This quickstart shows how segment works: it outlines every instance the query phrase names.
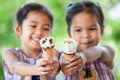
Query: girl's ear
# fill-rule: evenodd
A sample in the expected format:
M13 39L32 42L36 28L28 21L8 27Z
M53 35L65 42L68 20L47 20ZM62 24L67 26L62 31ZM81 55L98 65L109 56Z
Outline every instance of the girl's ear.
M71 38L70 30L67 30L69 38L70 36Z
M101 35L105 34L104 33L104 24L101 28Z
M14 30L17 36L20 36L22 32L21 26L17 23L15 23L14 26Z

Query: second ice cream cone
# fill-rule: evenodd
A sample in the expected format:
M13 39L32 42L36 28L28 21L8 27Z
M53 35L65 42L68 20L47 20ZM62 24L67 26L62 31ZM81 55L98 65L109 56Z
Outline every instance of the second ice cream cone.
M74 52L73 54L68 54L64 53L64 58L65 60L69 60L75 56Z
M64 56L64 60L70 60L73 56L74 58L77 48L78 44L74 39L70 38L69 39L65 39L63 43L63 50Z

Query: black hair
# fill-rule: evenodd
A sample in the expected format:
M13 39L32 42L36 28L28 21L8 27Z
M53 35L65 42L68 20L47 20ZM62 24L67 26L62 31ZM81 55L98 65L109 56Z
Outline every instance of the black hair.
M16 15L16 20L17 20L17 22L19 25L22 25L23 21L26 18L29 12L31 12L31 11L39 11L39 12L43 13L48 16L48 18L51 20L51 24L53 24L53 17L49 10L44 6L42 4L39 4L39 3L28 3L22 6L18 10ZM51 26L52 26L52 25Z
M98 3L94 3L90 1L81 1L83 2L78 2L73 4L69 4L67 10L66 16L66 20L68 28L69 31L71 24L73 18L76 14L84 11L91 14L95 15L97 19L100 26L102 27L103 25L104 20L104 16L101 7L100 9L100 4Z

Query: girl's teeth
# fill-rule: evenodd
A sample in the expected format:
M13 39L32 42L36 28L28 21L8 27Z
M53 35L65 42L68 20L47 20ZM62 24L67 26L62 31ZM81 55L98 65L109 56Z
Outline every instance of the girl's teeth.
M33 40L38 41L41 39L35 38L33 38Z

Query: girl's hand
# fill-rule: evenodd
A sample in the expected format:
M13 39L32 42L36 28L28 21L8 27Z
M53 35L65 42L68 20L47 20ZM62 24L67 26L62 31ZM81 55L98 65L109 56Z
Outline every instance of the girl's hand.
M51 73L51 76L56 76L58 73L60 69L60 66L58 61L57 60L53 60L53 64L51 65L55 68L51 71L50 75Z
M77 70L78 72L80 68L81 69L83 65L82 60L82 58L78 56L75 55L75 56L68 61L62 61L61 63L61 67L63 72L66 76L70 76L73 75Z
M50 64L53 64L53 61L49 59L45 58L40 58L42 59L38 59L36 62L36 64L34 68L36 76L37 75L46 75L51 73L52 70L53 72L54 67Z

